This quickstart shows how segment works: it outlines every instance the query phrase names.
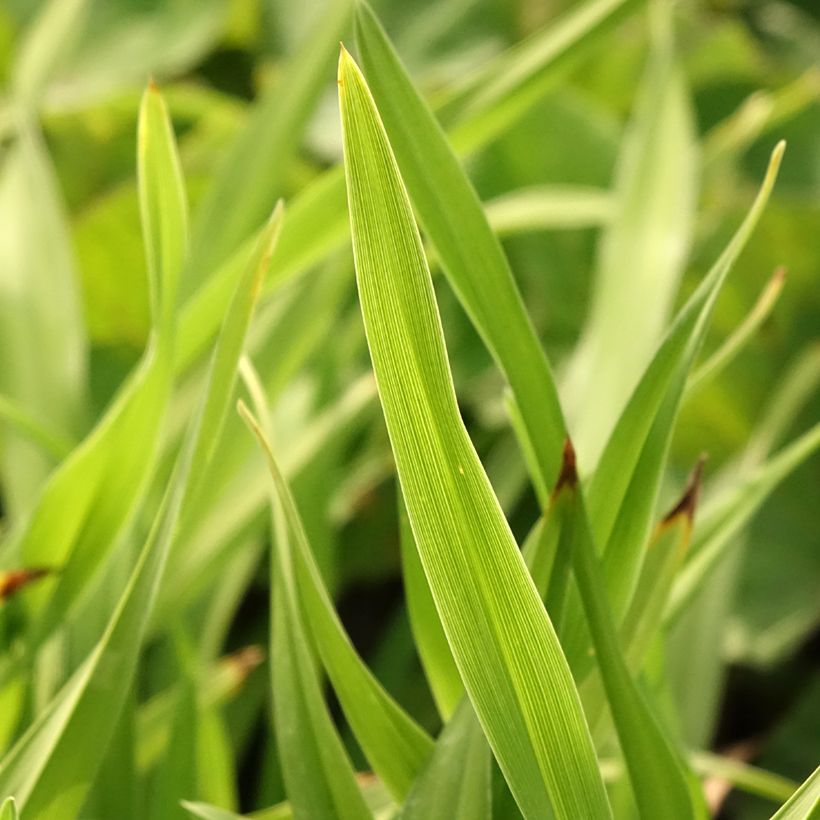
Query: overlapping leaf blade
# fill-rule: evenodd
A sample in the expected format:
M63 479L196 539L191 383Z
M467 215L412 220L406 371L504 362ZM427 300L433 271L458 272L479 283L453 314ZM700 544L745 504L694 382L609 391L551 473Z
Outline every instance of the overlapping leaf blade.
M406 192L371 95L355 62L343 51L339 79L351 224L361 304L380 395L410 521L428 581L458 666L481 723L524 814L542 817L548 805L557 816L608 816L609 808L576 691L554 632L458 413L432 286Z
M536 478L544 497L557 473L565 430L556 388L544 353L527 314L501 245L490 227L480 201L432 111L414 87L376 18L365 4L359 5L356 17L356 33L364 68L404 181L424 229L437 250L437 256L471 318L506 375L523 419L539 472Z
M278 502L273 513L283 515L287 534L281 538L278 548L287 553L287 561L291 564L296 586L295 593L301 601L301 610L344 712L358 741L376 773L398 800L404 800L413 782L432 752L432 741L426 734L385 691L356 653L336 614L307 540L307 536L291 493L262 430L246 409L241 408L241 412L259 441L267 460Z
M230 400L237 364L248 326L254 301L279 221L276 217L266 230L231 303L218 340L201 407L191 423L186 440L152 528L113 615L93 651L0 764L0 792L14 793L29 818L49 817L58 799L61 812L70 816L79 809L104 754L106 745L116 724L116 717L129 691L146 628L191 478L190 468L211 445L201 434L215 429L214 419L224 418ZM158 208L173 207L164 196ZM156 211L161 222L166 224L169 215Z

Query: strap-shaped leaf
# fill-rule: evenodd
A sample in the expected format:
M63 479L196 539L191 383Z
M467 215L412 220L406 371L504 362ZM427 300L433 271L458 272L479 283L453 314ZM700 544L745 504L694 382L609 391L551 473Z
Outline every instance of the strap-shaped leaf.
M590 522L596 546L604 548L603 563L608 593L616 619L620 622L632 596L651 529L655 506L672 432L692 364L703 340L710 316L721 287L760 217L773 187L785 145L780 142L773 152L763 184L747 216L720 257L679 313L641 379L615 427L590 482L587 495ZM571 631L564 642L565 651L577 675L590 668L586 629L580 614L580 604L577 597L570 600L569 627Z
M32 566L59 566L62 572L30 598L30 608L37 617L27 649L32 650L48 636L83 592L138 508L154 466L160 429L171 389L176 285L186 246L187 209L175 141L164 102L155 86L149 86L144 95L140 112L138 161L144 237L152 296L154 331L144 356L99 423L52 476L40 496L18 546L21 564ZM133 441L147 442L145 446L133 447Z
M212 442L203 440L203 434L214 429L213 419L223 418L232 395L232 386L255 300L246 296L256 294L276 235L277 219L273 219L262 237L228 310L218 340L200 410L193 418L173 474L149 534L124 591L105 630L93 651L23 736L0 763L0 793L15 794L26 816L36 820L53 816L53 807L59 798L60 812L69 817L78 812L104 755L119 712L130 689L142 642L191 479L191 466Z
M410 521L427 578L457 664L484 731L526 817L540 817L550 809L559 817L607 817L610 811L575 687L553 629L459 415L432 284L406 191L373 100L354 60L343 50L340 62L339 83L351 226L361 305L379 392Z
M668 620L673 620L681 614L710 572L718 563L737 535L774 490L789 474L820 449L820 421L788 445L759 468L734 491L722 506L721 516L704 535L696 539L689 559L677 579L667 603L666 616Z
M269 211L274 197L280 194L283 177L309 118L327 81L333 62L335 47L349 25L352 0L332 0L325 5L316 25L307 34L287 63L279 80L253 108L247 122L228 152L197 214L192 241L191 263L187 271L198 280L225 261L250 234L257 229ZM257 150L260 145L266 146L264 151Z
M565 463L560 479L569 487L564 526L571 530L572 544L571 553L572 565L590 632L595 655L641 816L652 817L662 810L667 817L685 819L705 815L694 802L683 761L652 712L649 705L633 680L621 649L616 624L605 593L602 575L587 516L583 494L578 482L573 449L569 445L565 451Z
M430 108L415 88L374 14L364 2L356 10L356 34L364 68L404 181L424 230L432 242L446 274L487 345L505 373L522 416L539 471L537 477L543 498L557 475L565 429L555 384L544 352L538 340L499 241L491 229L480 200Z
M639 91L636 106L622 142L614 184L615 213L600 238L598 263L589 312L579 343L570 361L562 395L582 467L588 469L595 465L612 428L665 330L688 252L696 202L698 171L693 117L682 70L675 56L671 28L671 3L657 3L652 6L653 35L651 53Z
M435 750L427 766L416 781L403 807L402 820L490 820L492 815L491 776L491 753L469 700L464 696L453 716L443 729L437 741Z
M278 549L286 553L286 560L292 567L296 585L295 593L303 615L343 710L358 741L374 769L397 800L404 800L411 785L431 754L433 745L431 739L389 695L358 656L338 618L307 539L306 533L291 492L278 465L268 440L260 426L244 405L240 403L240 412L259 442L267 461L278 503L274 505L274 515L282 515L285 534L279 541Z
M404 503L399 492L400 545L402 562L402 577L409 619L419 657L440 715L445 721L450 719L454 710L464 694L464 689L428 585L415 543Z

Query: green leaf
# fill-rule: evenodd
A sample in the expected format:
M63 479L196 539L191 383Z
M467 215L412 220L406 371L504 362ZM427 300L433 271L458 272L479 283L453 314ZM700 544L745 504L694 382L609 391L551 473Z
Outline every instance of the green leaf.
M545 185L517 189L484 203L484 209L490 225L500 237L528 232L553 229L573 229L596 227L609 221L614 213L613 198L608 191L578 186Z
M16 804L14 797L7 797L3 802L2 806L0 806L0 820L17 820L18 814Z
M144 95L140 111L138 138L139 197L149 282L149 293L153 317L162 338L169 335L173 329L178 285L188 246L188 210L183 177L168 111L156 85L150 83Z
M578 695L556 637L458 412L430 277L406 192L374 102L357 66L343 50L339 78L348 194L360 301L383 409L412 529L430 587L457 664L482 726L517 800L527 816L543 816L547 806L559 817L607 817L609 809Z
M400 542L402 565L402 577L409 619L417 651L440 715L446 721L450 719L459 701L463 699L464 688L434 602L415 543L404 503L399 492L399 504Z
M570 69L600 43L617 24L643 4L642 0L590 0L572 8L565 14L479 68L458 87L442 113L448 123L456 114L461 121L451 132L453 142L460 151L467 153L488 142L516 121L550 90L563 80Z
M333 724L324 701L317 670L309 649L309 640L301 617L291 550L286 543L289 538L283 510L279 509L274 515L274 535L275 549L271 567L272 622L271 627L271 677L277 743L287 795L297 818L327 817L366 818L371 816L357 787L352 766ZM280 504L278 496L273 495L274 508Z
M139 147L140 195L155 328L145 354L98 424L47 482L17 547L23 565L62 567L59 575L30 598L32 611L39 614L28 648L33 649L50 634L87 588L90 580L127 528L140 505L155 464L161 427L171 389L176 285L186 248L186 202L174 137L163 100L154 86L144 93L140 114ZM133 441L145 442L144 446L133 447Z
M820 448L820 421L788 445L755 471L723 501L718 512L694 542L689 559L678 576L667 603L666 617L670 622L679 617L709 574L723 557L737 535L783 479Z
M404 799L412 783L432 752L432 741L386 692L356 653L339 620L316 563L294 500L265 435L246 407L240 403L240 412L256 437L266 457L278 501L273 514L283 513L287 535L279 544L279 549L286 553L288 562L292 564L303 615L345 715L357 740L376 773L399 802Z
M0 225L0 393L21 413L45 426L60 438L78 439L86 421L87 342L82 319L82 307L76 281L67 220L57 182L42 139L33 123L20 117L11 142L4 148L0 179L0 208L5 216ZM4 422L0 426L0 473L3 485L4 508L8 525L21 526L31 512L53 467L52 459L27 437Z
M696 202L697 155L693 120L682 71L675 58L671 30L671 3L655 4L653 47L632 118L623 140L614 183L615 215L602 235L589 315L568 369L564 394L574 440L583 467L594 467L613 426L656 347L668 321L688 250Z
M643 0L596 0L569 17L554 32L551 25L534 34L523 48L514 47L493 60L482 70L490 77L503 73L508 77L510 96L517 99L513 106L506 105L508 97L482 96L462 112L457 111L446 118L454 120L459 136L456 141L463 151L472 150L488 143L532 108L561 76L564 56L574 53L579 41L591 43L625 15L641 4ZM290 278L314 264L341 245L350 231L345 212L345 187L342 168L333 168L320 176L295 197L289 206L281 240L275 252L265 290L267 295ZM230 292L233 267L242 263L230 256L185 303L181 323L181 366L188 364L199 343L205 343L217 326L220 308ZM470 101L475 89L464 89L459 102L459 107Z
M565 464L561 480L569 487L571 512L565 520L572 530L572 565L593 643L595 656L618 734L619 743L624 755L640 816L653 817L662 805L664 813L671 818L692 818L706 813L693 805L683 761L668 739L641 692L633 681L621 649L616 625L607 599L597 554L592 538L583 497L575 471L575 459L570 446L565 453Z
M463 697L449 722L445 726L437 741L434 753L412 788L403 807L402 820L490 820L492 815L491 776L491 753L469 700Z
M34 111L38 108L47 86L57 73L76 46L88 18L91 3L87 0L52 0L42 4L21 45L15 62L14 79L14 92L20 102Z
M289 160L298 147L305 125L327 81L334 57L336 45L344 35L349 23L352 0L332 0L323 11L314 30L309 31L274 85L253 109L248 122L228 152L197 214L192 244L192 254L188 273L199 279L224 261L259 225L269 211L272 201L280 194L285 173L289 166Z
M200 410L193 418L172 476L150 532L111 619L96 647L0 764L0 792L15 793L26 816L36 820L50 816L57 799L62 813L70 817L80 809L116 724L116 718L130 690L142 642L191 478L191 466L212 443L203 439L203 433L213 429L213 419L224 418L231 396L231 389L250 317L250 308L245 291L256 294L276 233L275 218L260 242L251 267L242 280L229 307L217 344Z
M634 594L621 628L621 638L630 668L636 674L640 671L646 652L662 624L664 611L678 572L684 561L692 537L693 521L700 491L703 457L695 467L682 497L658 525L649 544Z
M723 253L679 313L656 352L612 432L598 465L590 480L587 496L590 521L595 545L605 545L602 564L607 580L607 590L617 622L623 618L634 588L648 537L668 446L691 366L701 343L719 291L757 222L771 193L785 146L780 142L773 152L765 179L752 208ZM576 675L589 666L584 624L579 616L579 603L576 597L570 604L569 625L573 632L567 636L564 646Z
M691 374L687 386L687 398L701 388L718 374L738 355L771 313L775 306L785 283L786 269L782 267L777 269L764 288L750 312L718 349Z
M819 766L772 818L772 820L814 820L820 811L820 768Z
M404 181L423 228L435 247L438 259L483 339L505 373L521 413L538 469L537 482L543 498L556 477L565 430L557 393L549 365L532 326L501 245L491 229L481 203L433 113L415 88L373 13L364 2L357 9L356 34L366 74Z

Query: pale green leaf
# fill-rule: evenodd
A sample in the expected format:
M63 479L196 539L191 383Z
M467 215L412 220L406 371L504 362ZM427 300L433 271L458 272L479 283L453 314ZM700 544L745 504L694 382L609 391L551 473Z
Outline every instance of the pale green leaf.
M210 418L223 418L231 396L227 373L235 373L250 315L246 297L239 287L225 317L224 330L220 335L200 411L193 417L185 442L152 527L124 591L103 634L93 651L0 763L0 792L14 792L27 816L35 820L51 816L55 800L60 800L60 811L70 817L79 810L105 753L106 745L116 725L116 718L130 689L145 632L187 492L195 455L211 444L202 440L202 430L210 430ZM255 295L275 233L269 228L254 255L255 265L239 284Z
M323 11L314 30L310 30L287 64L277 82L255 106L246 125L225 157L198 211L193 234L190 273L197 282L224 261L259 225L270 210L272 201L281 193L282 183L291 156L295 153L308 119L328 78L337 44L344 34L348 24L353 0L332 0Z
M0 209L5 216L0 223L0 393L27 417L36 420L60 437L77 440L86 422L87 346L68 226L58 185L42 139L33 123L20 117L11 143L4 149L0 178ZM21 526L31 512L53 466L52 459L36 445L5 422L0 425L0 470L4 491L4 507L9 525Z
M589 315L567 371L564 393L567 411L582 466L587 469L595 465L613 426L651 356L667 324L687 254L695 209L698 174L694 126L682 71L675 58L671 41L670 20L658 19L653 48L633 115L622 143L614 185L614 215L602 235Z
M339 79L351 226L362 310L377 382L409 518L428 581L457 664L482 726L521 807L529 817L543 816L547 806L559 817L608 816L609 808L575 687L556 637L459 415L431 282L406 191L374 103L358 67L343 50Z
M543 498L556 477L565 430L556 389L545 355L528 316L499 240L491 229L479 199L432 111L418 94L373 13L363 2L356 12L356 34L365 71L404 181L426 234L432 242L442 266L484 340L505 373L522 416L538 470L537 481Z
M371 816L357 787L352 766L331 719L324 700L317 669L309 648L309 640L300 613L291 549L287 545L289 534L282 509L274 515L274 553L271 563L271 678L277 743L287 795L297 820L316 817L367 818ZM274 507L280 504L278 496L273 495Z
M399 494L400 545L402 564L402 578L409 619L419 657L440 715L446 721L450 719L456 706L463 697L464 688L443 629L415 544L403 500Z
M266 457L278 501L273 513L283 512L287 535L279 542L278 549L288 553L288 560L292 565L303 615L345 715L357 740L376 773L398 800L404 800L411 785L431 754L433 745L431 739L401 708L382 687L355 651L338 618L307 539L306 533L290 490L283 476L264 433L245 407L240 403L240 412L255 434Z
M18 814L15 799L12 797L7 797L0 807L0 820L17 820Z
M491 776L491 752L469 700L462 698L450 721L443 728L430 761L415 783L403 807L401 820L490 820L492 815Z

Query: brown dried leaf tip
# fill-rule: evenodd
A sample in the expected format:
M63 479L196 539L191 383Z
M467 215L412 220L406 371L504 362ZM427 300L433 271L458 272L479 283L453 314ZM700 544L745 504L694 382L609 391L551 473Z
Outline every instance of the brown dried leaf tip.
M578 479L576 461L576 455L573 446L569 437L567 437L564 444L561 469L553 493L553 497L557 495L563 487L574 488L578 483Z
M708 455L704 453L699 458L691 473L683 494L678 502L666 515L661 522L661 526L668 525L681 516L685 516L691 525L697 504L702 481L703 467Z
M29 568L31 569L13 570L0 572L0 602L4 601L16 593L22 588L34 581L43 577L53 571L47 568Z

